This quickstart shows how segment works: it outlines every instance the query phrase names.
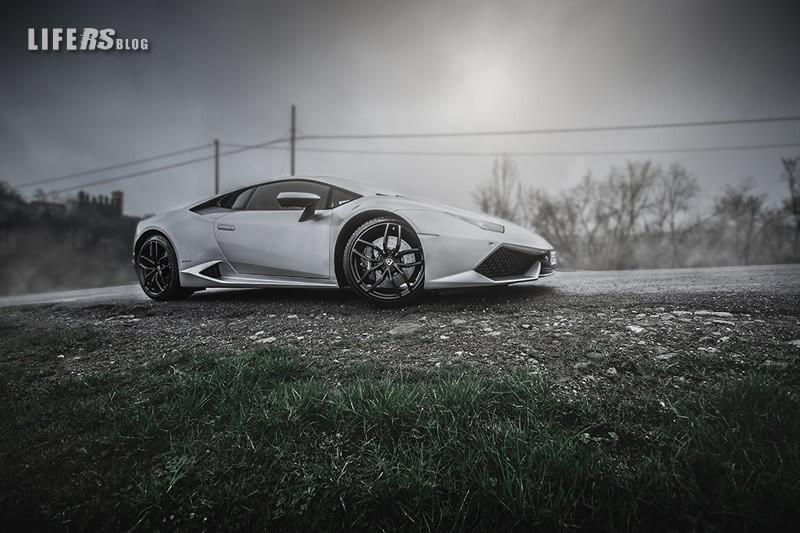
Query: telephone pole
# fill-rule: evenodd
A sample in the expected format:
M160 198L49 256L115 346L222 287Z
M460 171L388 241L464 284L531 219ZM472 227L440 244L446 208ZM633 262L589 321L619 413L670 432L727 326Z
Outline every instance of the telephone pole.
M219 193L219 140L215 138L214 143L214 169L215 191L215 195Z
M291 154L290 157L290 171L292 176L295 175L295 150L296 120L295 105L291 105L291 126L290 149Z

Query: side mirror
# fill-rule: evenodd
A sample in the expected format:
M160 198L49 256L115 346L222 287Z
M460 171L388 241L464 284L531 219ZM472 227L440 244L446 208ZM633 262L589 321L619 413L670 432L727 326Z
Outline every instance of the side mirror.
M317 207L321 199L320 196L312 193L294 192L283 192L278 194L277 200L280 206L284 208L302 208L303 211L298 222L306 221L314 216Z

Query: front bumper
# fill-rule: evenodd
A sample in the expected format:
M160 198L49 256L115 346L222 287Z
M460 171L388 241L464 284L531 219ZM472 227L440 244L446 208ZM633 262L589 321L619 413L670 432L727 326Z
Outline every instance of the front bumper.
M444 242L434 237L422 240L426 259L426 271L425 288L430 289L438 289L485 286L495 286L534 281L540 278L554 274L555 270L550 261L550 251L507 243L492 246L491 250L478 259L470 262L473 266L457 265L453 262L442 265L443 258L448 256L452 259Z
M536 234L518 227L507 226L504 233L488 231L449 215L428 211L401 212L397 212L412 224L420 237L425 258L425 289L441 289L498 285L534 281L541 277L552 275L555 271L551 259L556 258L551 245Z

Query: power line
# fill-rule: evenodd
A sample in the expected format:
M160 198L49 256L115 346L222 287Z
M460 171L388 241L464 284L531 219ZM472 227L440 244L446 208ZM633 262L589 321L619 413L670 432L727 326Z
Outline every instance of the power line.
M774 117L728 120L665 123L628 125L563 128L517 130L509 130L474 132L451 132L417 133L363 134L304 135L296 138L299 140L357 139L404 138L468 137L479 136L518 135L615 131L654 129L679 128L706 126L721 126L730 125L800 121L800 116L787 116L785 117Z
M369 134L307 135L295 136L296 140L414 138L493 136L613 131L674 128L799 121L800 116L788 116L745 119L608 126L473 132ZM514 156L554 156L601 155L655 153L699 152L791 147L800 145L795 143L722 147L666 149L568 152L441 152L381 151L305 148L297 148L298 151L387 155L446 156L495 156L504 153ZM203 145L118 164L17 185L18 188L27 188L140 164L187 153L210 147L211 143ZM65 192L89 186L113 182L213 159L215 156L208 156L89 183L62 189L54 192ZM283 138L253 145L224 144L228 146L236 146L237 149L219 155L225 156L256 148L262 148L288 140Z
M60 181L83 176L126 167L153 161L192 152L212 146L211 144L205 144L203 145L141 159L99 168L41 180L17 186L19 188L26 188L38 185Z
M62 193L97 185L105 184L145 175L209 160L214 159L215 155L203 157L145 170L111 178L100 180L53 191L53 193ZM283 138L281 138L254 145L249 145L225 152L219 154L220 157L236 154L252 149L259 148L287 141Z
M796 143L786 143L755 145L745 145L718 147L663 148L631 150L585 151L555 151L533 152L510 152L506 151L488 152L447 152L425 151L400 151L366 150L333 149L317 148L297 148L297 151L328 153L340 153L374 155L430 156L464 156L493 157L504 155L516 157L537 156L580 156L603 155L645 154L656 153L707 152L764 149L795 147L800 146L800 142ZM224 143L223 146L243 147L247 145ZM263 147L269 150L284 150L281 148Z

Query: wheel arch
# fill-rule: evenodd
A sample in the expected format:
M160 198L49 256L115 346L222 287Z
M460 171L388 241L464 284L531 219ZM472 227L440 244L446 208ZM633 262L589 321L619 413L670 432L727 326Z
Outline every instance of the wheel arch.
M134 245L133 256L135 261L136 257L141 249L142 246L147 239L154 235L159 235L165 238L169 243L172 247L173 251L177 254L177 250L172 240L163 230L156 228L150 228L141 234L137 239Z
M413 227L407 219L391 211L376 209L372 209L355 215L344 224L338 234L334 250L334 258L335 274L337 282L341 289L349 285L343 269L343 259L344 249L351 234L360 226L370 220L380 217L388 217L400 220Z

